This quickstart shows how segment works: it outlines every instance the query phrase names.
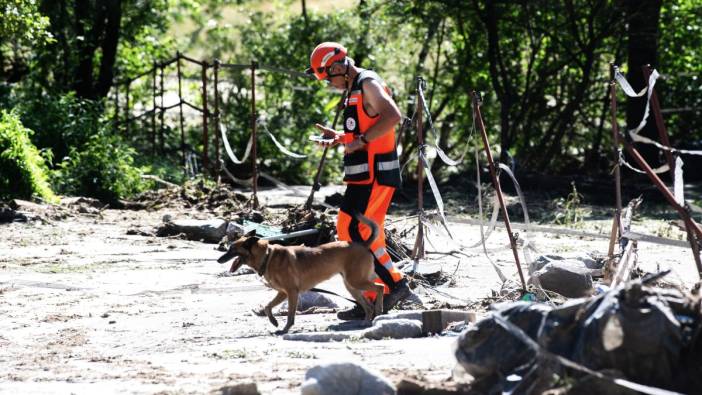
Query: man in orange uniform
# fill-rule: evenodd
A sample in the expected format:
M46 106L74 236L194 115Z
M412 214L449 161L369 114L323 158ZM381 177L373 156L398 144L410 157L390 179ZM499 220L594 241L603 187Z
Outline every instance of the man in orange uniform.
M375 72L356 67L352 59L348 57L346 49L340 44L332 42L323 42L316 47L310 57L311 68L306 71L315 75L318 80L325 80L333 87L347 92L344 110L344 131L340 132L318 124L314 125L328 138L333 138L333 144L344 144L344 181L347 187L337 220L337 235L340 240L359 241L367 239L371 233L369 228L353 218L353 212L360 212L377 223L380 229L380 235L370 246L375 259L376 282L385 285L384 312L390 310L399 302L412 294L405 278L394 266L386 248L384 232L384 220L395 189L400 186L400 167L395 146L395 126L401 121L401 114L386 84ZM349 310L338 312L338 318L345 320L364 319L364 312L359 305Z

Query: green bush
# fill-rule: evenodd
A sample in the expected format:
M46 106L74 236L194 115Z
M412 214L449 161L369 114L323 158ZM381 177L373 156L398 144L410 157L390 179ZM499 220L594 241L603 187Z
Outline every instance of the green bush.
M2 110L0 114L0 198L11 198L15 197L28 199L34 196L38 196L53 203L58 200L49 185L48 178L48 168L38 150L30 141L31 130L23 126L16 114Z
M60 163L55 173L56 177L57 189L67 194L90 196L106 202L114 202L118 199L127 197L145 190L150 184L141 179L142 169L134 165L135 150L127 146L118 136L103 131L90 137L84 145L78 148L71 148L69 155Z
M42 149L50 149L53 154L54 162L50 166L62 161L69 154L71 147L79 147L86 143L91 136L97 134L102 129L102 123L101 119L103 110L101 102L77 98L74 93L60 94L50 94L27 89L21 92L21 100L17 103L23 124L35 131L32 140L36 146Z

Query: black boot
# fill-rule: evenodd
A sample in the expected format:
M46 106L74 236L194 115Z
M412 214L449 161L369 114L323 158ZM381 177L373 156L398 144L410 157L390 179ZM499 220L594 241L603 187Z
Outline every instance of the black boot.
M390 294L384 295L383 302L383 313L386 313L393 308L400 302L406 299L413 294L406 279L404 278L398 282L395 287Z
M341 320L347 321L358 320L365 320L365 312L360 305L356 304L353 308L337 312L337 318Z

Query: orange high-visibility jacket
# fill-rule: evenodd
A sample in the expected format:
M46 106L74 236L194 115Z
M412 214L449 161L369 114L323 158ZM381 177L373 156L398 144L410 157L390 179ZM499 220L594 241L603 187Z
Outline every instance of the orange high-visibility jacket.
M400 166L395 146L395 127L378 138L369 142L364 148L344 156L344 182L351 184L372 184L375 180L379 184L397 188L401 185ZM363 70L356 77L351 86L344 111L344 133L351 134L356 137L364 133L379 120L379 115L372 117L365 112L363 105L362 81L369 79L377 80L386 90L390 95L390 91L385 83L375 72L368 70Z

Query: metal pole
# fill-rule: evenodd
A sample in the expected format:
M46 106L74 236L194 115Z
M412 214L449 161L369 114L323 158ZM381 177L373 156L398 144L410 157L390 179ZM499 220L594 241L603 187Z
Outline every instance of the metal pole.
M622 201L621 192L621 183L620 154L618 140L619 134L617 120L616 83L612 81L610 85L611 122L612 122L613 149L615 184L615 203L616 205L612 228L612 233L608 250L608 256L609 258L613 257L614 251L614 245L622 233L621 224ZM611 67L613 71L613 63ZM614 234L618 234L618 237Z
M673 195L668 189L663 182L653 171L636 149L630 144L620 139L631 156L637 163L647 174L654 184L669 202L678 212L685 223L689 241L692 249L699 276L702 280L702 262L699 253L699 240L702 239L702 230L699 225L694 222L685 208L678 203Z
M694 222L686 208L679 204L676 200L674 196L659 177L654 172L637 150L617 133L615 133L617 142L623 144L625 148L630 155L645 172L654 184L664 196L671 206L673 206L685 223L688 238L693 254L699 277L702 279L702 261L700 257L699 243L702 238L702 228ZM616 108L616 97L613 95L612 97L614 108ZM616 127L616 121L612 125ZM651 95L655 95L654 91Z
M483 121L480 110L480 104L481 100L478 95L474 90L472 93L473 99L473 104L475 107L479 128L487 157L491 175L501 209L501 212L504 219L505 225L509 238L522 286L522 290L526 292L526 283L522 271L517 250L516 241L512 232L511 224L507 212L498 176L497 176L495 167Z
M663 145L670 147L669 137L660 109L660 104L655 89L651 93L651 102L650 104L655 116L656 124L660 140ZM674 180L675 162L671 152L667 150L663 150L668 163L671 180ZM647 83L652 72L651 66L649 64L642 66L643 73Z
M203 164L203 174L206 178L209 168L209 163L208 152L209 148L208 141L208 108L207 101L208 103L207 92L207 69L209 66L207 61L203 61L202 64L201 74L202 86L203 114L203 133L202 137L203 141L203 152L202 156Z
M185 141L184 126L183 107L182 86L181 63L181 55L178 51L176 55L177 59L177 73L178 85L179 107L179 119L181 140L180 145L182 157L182 164L184 173L187 177L186 168L186 162Z
M417 169L417 183L418 193L417 197L418 213L418 229L413 252L413 259L417 261L424 258L425 254L424 243L423 205L424 183L424 165L421 156L423 153L424 144L423 129L423 112L424 104L422 100L422 96L418 92L423 89L424 79L418 76L417 81L416 107L417 121L418 162Z
M255 77L256 75L256 69L258 65L256 61L252 59L251 66L251 117L252 139L252 188L253 192L252 199L253 207L258 209L257 186L257 180L258 176L257 171L257 124L256 101L255 89L256 85Z
M156 146L156 110L157 106L156 99L156 91L157 65L158 64L154 63L152 71L152 103L151 126L151 137L152 153L152 157L155 156Z
M217 180L218 184L220 180L220 169L221 165L220 158L220 132L221 128L220 121L219 95L218 82L218 78L220 63L219 59L215 59L214 64L214 106L215 128L214 133L215 155L215 163L213 171L214 171L216 175Z
M318 166L310 194L304 206L307 211L312 207L315 192L319 190L321 187L320 181L322 172L325 162L329 146L325 146ZM331 128L335 130L340 115L345 106L346 97L347 89L342 94L342 98L337 108L336 112Z
M160 151L162 155L165 150L165 144L164 131L165 125L164 118L165 114L164 95L164 73L165 65L162 64L160 68L160 103L161 107L160 114L160 127L159 131L160 147Z

